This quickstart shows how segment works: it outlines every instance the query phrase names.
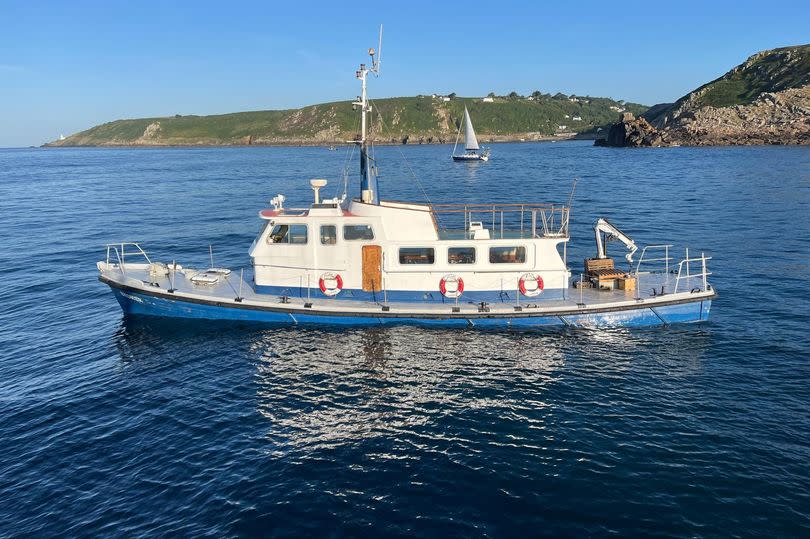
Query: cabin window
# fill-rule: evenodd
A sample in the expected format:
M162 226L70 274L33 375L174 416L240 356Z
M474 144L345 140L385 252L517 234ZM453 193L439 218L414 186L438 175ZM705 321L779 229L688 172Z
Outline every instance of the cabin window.
M433 264L435 259L434 250L433 248L414 247L404 247L399 249L399 264Z
M357 225L344 225L343 230L343 235L345 240L374 240L374 234L371 225L365 224L359 224Z
M322 245L335 245L337 242L337 229L335 225L321 225L320 230L320 240Z
M476 251L474 247L452 247L448 249L448 264L474 264L476 257Z
M289 235L291 244L304 244L308 243L308 230L306 225L299 224L295 225L291 225Z
M267 237L267 244L282 243L287 243L287 237L289 226L285 224L276 224L273 228L269 235Z
M307 226L302 224L296 224L292 225L286 224L276 224L266 239L268 244L306 244L308 240Z
M491 247L489 253L489 262L494 264L503 263L525 263L526 257L526 249L522 246L512 246L508 247Z

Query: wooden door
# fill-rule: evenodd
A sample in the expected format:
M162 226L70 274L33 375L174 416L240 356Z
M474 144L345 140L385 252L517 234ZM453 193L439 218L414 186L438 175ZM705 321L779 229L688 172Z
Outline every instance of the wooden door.
M362 287L363 291L382 291L382 277L381 273L382 255L382 250L381 246L373 245L367 245L362 247Z

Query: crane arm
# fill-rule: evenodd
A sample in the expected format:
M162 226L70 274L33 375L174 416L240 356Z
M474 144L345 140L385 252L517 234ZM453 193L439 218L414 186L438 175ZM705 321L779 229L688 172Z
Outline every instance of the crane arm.
M638 249L633 240L604 218L599 218L594 227L597 246L597 256L601 259L607 258L606 247L606 242L615 239L621 241L629 251L624 257L632 264L633 255ZM604 241L602 235L602 234L604 234Z

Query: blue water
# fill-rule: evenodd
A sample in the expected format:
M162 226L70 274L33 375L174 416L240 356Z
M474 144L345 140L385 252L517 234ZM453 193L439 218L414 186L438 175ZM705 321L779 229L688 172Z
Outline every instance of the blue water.
M425 198L398 154L402 152L432 201L566 201L577 177L570 261L575 270L594 250L591 225L598 215L608 217L641 243L669 242L711 255L712 281L719 292L708 324L640 330L545 332L482 332L405 327L338 329L288 328L125 319L108 289L96 281L95 265L107 241L140 241L159 259L204 266L212 243L217 265L240 267L258 225L257 212L279 191L294 205L310 201L309 177L328 177L336 188L345 154L318 148L0 150L0 536L433 536L808 537L810 527L810 148L735 148L605 149L574 143L495 145L491 163L452 164L448 147L389 147L378 150L383 197L419 201Z

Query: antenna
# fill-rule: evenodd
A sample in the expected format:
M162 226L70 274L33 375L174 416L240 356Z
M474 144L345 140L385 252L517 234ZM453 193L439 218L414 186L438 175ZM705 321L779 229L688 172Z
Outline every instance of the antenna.
M375 76L379 76L381 59L382 36L383 32L383 24L380 25L378 47L375 52L375 48L370 48L368 52L372 59L372 66L370 70ZM376 58L374 57L376 52Z
M365 203L378 204L377 184L373 166L369 166L367 130L367 113L371 112L371 106L368 101L366 87L368 73L372 73L379 77L380 56L379 51L381 47L382 35L382 25L380 25L379 42L377 51L373 48L368 48L368 53L371 58L371 66L367 68L366 64L361 64L355 75L361 82L361 94L352 105L360 108L361 126L360 140L355 142L360 148L361 192L361 201Z

